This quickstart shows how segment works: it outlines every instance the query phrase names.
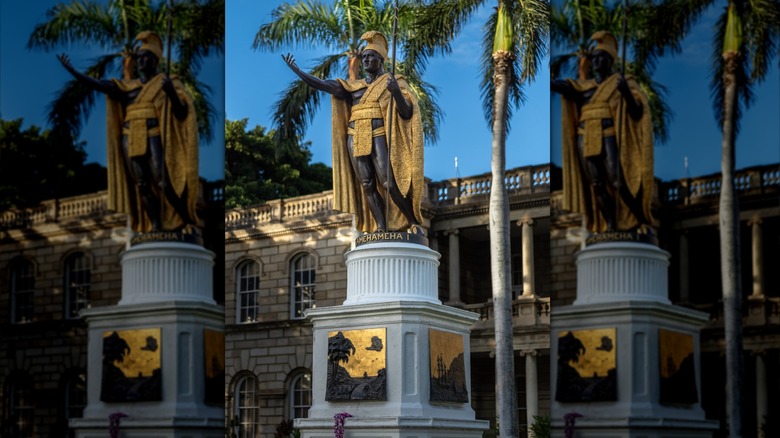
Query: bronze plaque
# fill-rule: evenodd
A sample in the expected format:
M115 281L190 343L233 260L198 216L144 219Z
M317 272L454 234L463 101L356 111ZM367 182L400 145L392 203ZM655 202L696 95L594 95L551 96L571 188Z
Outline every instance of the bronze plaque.
M205 382L205 393L204 402L208 404L220 406L224 404L225 366L225 353L224 332L206 329L205 328L203 334L204 350Z
M430 351L430 401L447 401L465 403L469 402L469 396L467 386L464 353L464 340L463 335L433 329L429 329Z
M694 340L692 335L660 328L659 333L659 348L660 394L659 402L665 404L693 404L698 402L694 354Z
M328 344L326 401L366 400L386 400L386 353L384 347L386 343L386 328L380 328L328 332Z
M161 369L161 328L148 328L105 332L103 338L101 401L108 402L139 401L158 401L162 400Z
M617 400L616 348L616 328L593 329L559 332L558 337L557 380L555 399L560 402L598 401L612 401Z

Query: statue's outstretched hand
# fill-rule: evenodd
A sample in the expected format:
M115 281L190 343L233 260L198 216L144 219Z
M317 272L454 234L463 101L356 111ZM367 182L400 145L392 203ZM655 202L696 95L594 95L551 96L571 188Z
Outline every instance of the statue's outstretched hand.
M72 71L74 69L71 63L70 62L68 55L64 53L57 55L57 58L61 63L68 71Z
M287 54L282 56L283 59L290 68L295 71L299 70L298 66L296 64L293 56L289 53Z

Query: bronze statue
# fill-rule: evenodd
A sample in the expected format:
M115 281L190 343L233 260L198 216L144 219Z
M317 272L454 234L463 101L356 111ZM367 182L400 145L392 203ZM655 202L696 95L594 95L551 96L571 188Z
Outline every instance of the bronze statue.
M360 54L366 78L358 80L323 80L301 71L290 54L282 57L288 65L307 85L332 95L332 136L334 209L355 214L358 229L364 232L398 231L408 229L415 234L422 234L420 204L424 187L423 164L423 136L420 112L416 98L402 76L395 77L384 70L384 61L387 57L388 47L386 38L379 32L369 31L360 38L368 43ZM388 192L391 199L389 217L385 216L385 198ZM392 130L388 164L387 130L390 125ZM391 114L391 97L395 105Z
M139 79L126 79L99 80L81 73L74 68L65 54L57 56L61 63L78 81L107 96L107 131L108 205L110 209L128 214L131 218L131 227L137 232L192 230L200 224L195 210L198 191L198 139L197 122L191 98L178 78L158 72L159 61L162 57L162 40L155 32L143 31L135 38L142 43L134 55L140 75Z
M652 124L647 99L634 79L613 72L613 65L617 55L617 40L612 34L600 30L590 38L598 43L589 56L596 78L584 80L572 79L551 81L551 90L562 94L562 126L564 209L582 213L585 217L588 230L595 233L610 231L631 231L652 225L651 204L654 189Z

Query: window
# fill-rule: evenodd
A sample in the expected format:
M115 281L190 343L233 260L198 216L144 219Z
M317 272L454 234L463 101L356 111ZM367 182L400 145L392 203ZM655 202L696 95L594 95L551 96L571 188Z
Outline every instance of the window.
M311 378L311 374L307 372L308 373L302 373L293 378L290 387L290 419L301 418L307 418L309 409L312 403Z
M65 383L64 394L64 411L66 419L77 418L82 418L84 409L87 403L86 380L86 376L84 370L70 373Z
M2 431L12 438L30 438L34 437L34 409L32 403L32 383L30 377L25 374L20 375L9 376L6 388L5 403L6 408L5 417L6 430Z
M260 266L256 261L249 260L240 264L236 272L237 296L237 315L239 323L249 323L259 321L259 288Z
M65 317L70 319L79 317L79 311L88 307L90 294L91 271L89 265L89 258L83 253L77 253L68 257L65 262L64 277L65 305Z
M315 278L316 270L314 257L310 254L301 254L293 258L290 271L291 277L290 293L291 297L292 313L292 319L298 319L303 318L303 313L306 309L315 308L314 295L316 288L316 282Z
M32 321L33 313L34 281L34 266L32 262L25 260L19 260L12 265L10 278L11 306L11 321L14 323L24 323Z
M258 415L258 407L256 404L256 380L254 376L241 377L236 384L234 395L234 415L238 421L238 438L254 438L259 431L257 421Z

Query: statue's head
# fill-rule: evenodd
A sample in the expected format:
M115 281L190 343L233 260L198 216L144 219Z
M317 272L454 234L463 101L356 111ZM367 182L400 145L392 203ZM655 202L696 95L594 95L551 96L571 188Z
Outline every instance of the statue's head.
M159 35L152 31L143 31L137 35L135 39L141 42L141 44L136 53L136 58L139 64L139 68L142 70L146 70L152 67L156 69L160 59L162 58L163 48L162 41Z
M596 42L596 46L592 50L590 56L590 60L597 75L604 75L610 73L615 60L617 57L617 41L613 34L606 31L597 31L591 36L590 40Z
M373 68L378 68L382 67L388 54L388 43L386 38L382 33L375 31L368 31L361 36L361 40L367 42L361 53L361 58L365 70L372 71Z

